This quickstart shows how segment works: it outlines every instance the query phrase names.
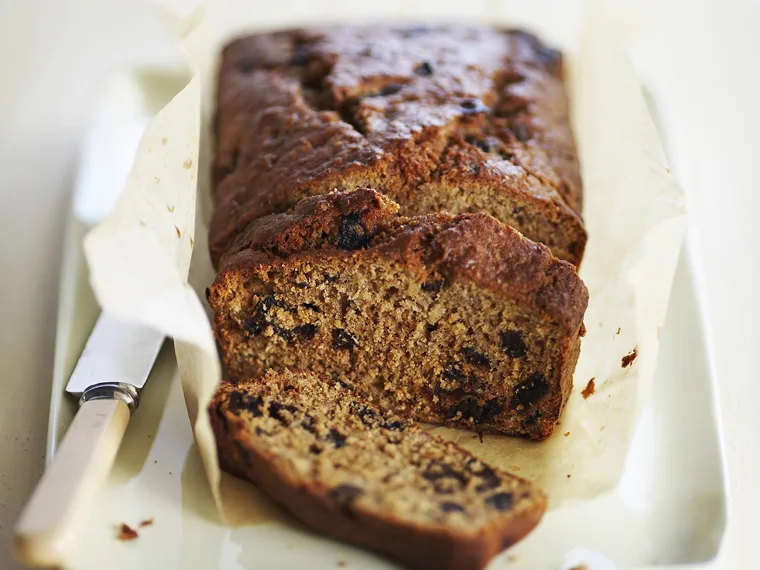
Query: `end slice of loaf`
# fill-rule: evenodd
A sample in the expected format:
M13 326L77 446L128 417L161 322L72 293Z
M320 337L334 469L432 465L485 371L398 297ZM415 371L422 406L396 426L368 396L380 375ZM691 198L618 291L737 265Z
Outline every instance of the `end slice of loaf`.
M569 395L579 350L588 293L572 265L554 257L549 250L486 214L435 214L410 218L396 217L397 204L371 189L306 198L292 212L260 218L249 225L222 260L219 275L209 291L209 302L216 312L214 326L230 381L260 376L268 369L308 369L340 381L387 409L425 422L540 439L550 436Z
M383 413L373 404L329 380L306 372L269 372L261 379L221 385L209 409L223 469L253 482L316 532L381 552L412 569L480 570L491 558L529 533L539 521L547 505L544 495L529 482L487 465L453 443L437 438L397 417Z
M382 25L375 23L278 31L239 38L226 46L221 57L215 127L214 210L209 237L212 260L217 264L239 232L255 218L288 210L304 197L370 185L398 203L403 215L412 216L438 211L457 213L482 211L515 228L533 240L546 244L559 258L580 264L587 238L582 219L582 185L562 72L563 55L528 32L467 25Z

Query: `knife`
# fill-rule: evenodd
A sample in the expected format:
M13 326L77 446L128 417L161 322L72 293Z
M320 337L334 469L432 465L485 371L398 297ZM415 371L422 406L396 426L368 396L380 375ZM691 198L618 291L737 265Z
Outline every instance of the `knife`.
M14 549L18 558L27 565L45 567L60 565L75 528L78 513L86 512L96 492L110 471L130 418L139 405L139 394L146 382L165 337L152 329L126 322L106 313L101 313L66 388L67 393L79 398L79 409L66 434L52 463L43 476L17 524L14 540Z
M138 407L140 392L146 382L164 340L163 335L151 329L123 321L104 311L98 318L65 390L79 400L79 408L54 457L17 523L14 536L14 555L24 564L37 567L61 566L72 545L79 517L87 513L91 502L110 471L131 416ZM111 93L125 81L117 75L109 81L93 110L92 121L84 141L73 199L73 222L91 228L105 218L119 198L132 166L134 155L151 116L135 116L131 99L123 97L123 90Z

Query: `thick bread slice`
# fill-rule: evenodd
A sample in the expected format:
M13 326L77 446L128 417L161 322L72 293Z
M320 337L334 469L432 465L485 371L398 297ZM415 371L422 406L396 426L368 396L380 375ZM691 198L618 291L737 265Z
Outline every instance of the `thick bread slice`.
M262 379L221 385L209 409L223 469L253 482L305 524L320 533L381 552L412 569L479 570L496 554L518 541L535 527L545 510L546 500L542 492L525 480L488 466L455 444L436 437L394 415L383 413L373 404L341 386L307 372L268 372Z
M242 231L222 261L218 277L209 290L209 302L216 312L214 326L230 381L262 376L267 369L307 369L343 382L386 409L426 422L542 439L550 435L569 396L580 345L588 294L573 265L555 258L545 246L533 242L486 214L433 214L411 218L396 218L396 204L371 189L306 198L291 212L259 218Z

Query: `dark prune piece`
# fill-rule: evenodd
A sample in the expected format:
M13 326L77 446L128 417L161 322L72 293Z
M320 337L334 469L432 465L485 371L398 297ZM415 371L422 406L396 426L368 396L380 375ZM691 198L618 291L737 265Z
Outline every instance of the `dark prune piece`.
M439 280L427 282L423 282L421 286L422 290L427 292L438 293L441 289L444 283L444 280Z
M415 74L422 76L431 76L434 72L434 67L432 62L425 60L420 63L414 70Z
M310 414L306 413L301 423L301 427L307 431L311 433L315 433L316 429L316 419Z
M251 396L239 391L233 391L229 397L229 409L233 414L238 415L240 411L245 411L249 412L255 417L261 417L263 413L262 409L264 404L263 399L259 396Z
M287 412L293 417L299 409L294 406L277 402L272 402L269 406L269 415L285 427L289 426L289 419L282 412Z
M331 428L327 434L326 439L334 444L335 448L343 448L346 444L346 436L340 432L332 428Z
M318 331L318 325L314 324L306 324L297 326L292 331L299 340L312 340L315 336Z
M339 230L336 247L343 250L356 250L364 248L368 246L370 241L370 237L361 217L358 213L354 213L341 217L339 223Z
M524 421L524 425L527 426L533 426L537 424L542 415L540 411L536 411L535 413L526 417Z
M252 466L252 459L250 454L248 450L244 448L242 444L237 440L232 440L237 450L238 454L246 467L251 468Z
M257 305L251 318L242 323L243 328L248 332L256 336L260 335L269 324L268 314L272 307L276 305L276 300L273 294L263 298Z
M483 469L475 475L481 480L476 487L476 492L482 492L493 489L499 486L500 483L499 478L495 471L491 468L484 465Z
M350 518L354 518L354 515L350 507L350 506L363 492L361 488L357 486L349 484L342 484L331 490L328 495L330 499L339 504L344 515Z
M519 331L511 330L500 332L500 336L503 350L510 358L519 358L524 357L527 353L527 347Z
M227 417L224 413L220 404L215 405L215 413L217 417L221 423L224 430L227 431L229 428Z
M469 135L464 138L466 142L475 146L485 153L489 154L490 153L497 152L499 149L499 140L493 137L489 137L482 139L472 135Z
M478 352L472 347L462 347L461 352L466 362L475 366L482 367L489 367L491 363L487 356L483 354Z
M278 336L289 342L292 341L294 336L292 331L281 327L275 323L273 321L270 325L274 333Z
M452 502L445 502L440 505L441 510L444 512L465 512L465 507L458 503Z
M384 419L380 413L363 405L354 407L353 411L358 415L364 425L371 427L378 427L390 430L401 430L405 429L406 425L404 422L397 420L392 420L388 421Z
M333 329L332 334L332 342L333 348L339 349L343 349L352 350L356 345L356 341L352 335L343 329Z
M453 407L450 416L454 417L460 412L463 420L470 420L476 424L486 423L504 410L504 405L499 398L488 400L481 405L478 398L474 396L465 396Z
M480 99L476 98L471 98L465 99L459 104L464 111L464 115L471 115L490 112L490 110Z
M513 497L512 493L502 492L503 493L498 493L491 496L486 499L485 503L491 507L499 511L508 511L512 509L513 505Z
M439 461L432 461L427 467L421 476L431 482L436 492L440 494L452 494L456 488L462 489L468 481L468 476L448 465Z
M311 444L309 447L309 452L315 455L319 455L322 453L322 449L316 444Z
M536 372L530 375L527 379L516 386L511 403L512 410L521 406L526 407L530 407L536 404L547 392L549 387L544 377L541 373Z
M358 406L355 410L355 412L359 417L361 419L362 423L369 427L374 427L381 423L382 418L378 412L365 406Z
M331 490L329 494L330 498L335 501L344 503L353 501L363 492L361 488L357 486L349 484L342 484Z
M309 58L309 47L305 44L299 43L294 46L292 58L290 60L289 64L293 66L304 66L308 64Z
M445 367L443 374L443 378L463 382L467 379L459 364L453 364Z
M394 420L390 421L387 421L383 423L382 427L389 430L396 431L403 431L406 427L406 423L399 420Z

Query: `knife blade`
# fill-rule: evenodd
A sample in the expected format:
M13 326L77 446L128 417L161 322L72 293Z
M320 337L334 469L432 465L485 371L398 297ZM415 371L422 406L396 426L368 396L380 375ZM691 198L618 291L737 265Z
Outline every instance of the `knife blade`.
M144 387L165 337L161 333L143 326L127 322L105 312L99 316L97 321L66 387L67 392L80 398L80 405L93 398L116 397L124 400L133 412L139 403L139 391Z

